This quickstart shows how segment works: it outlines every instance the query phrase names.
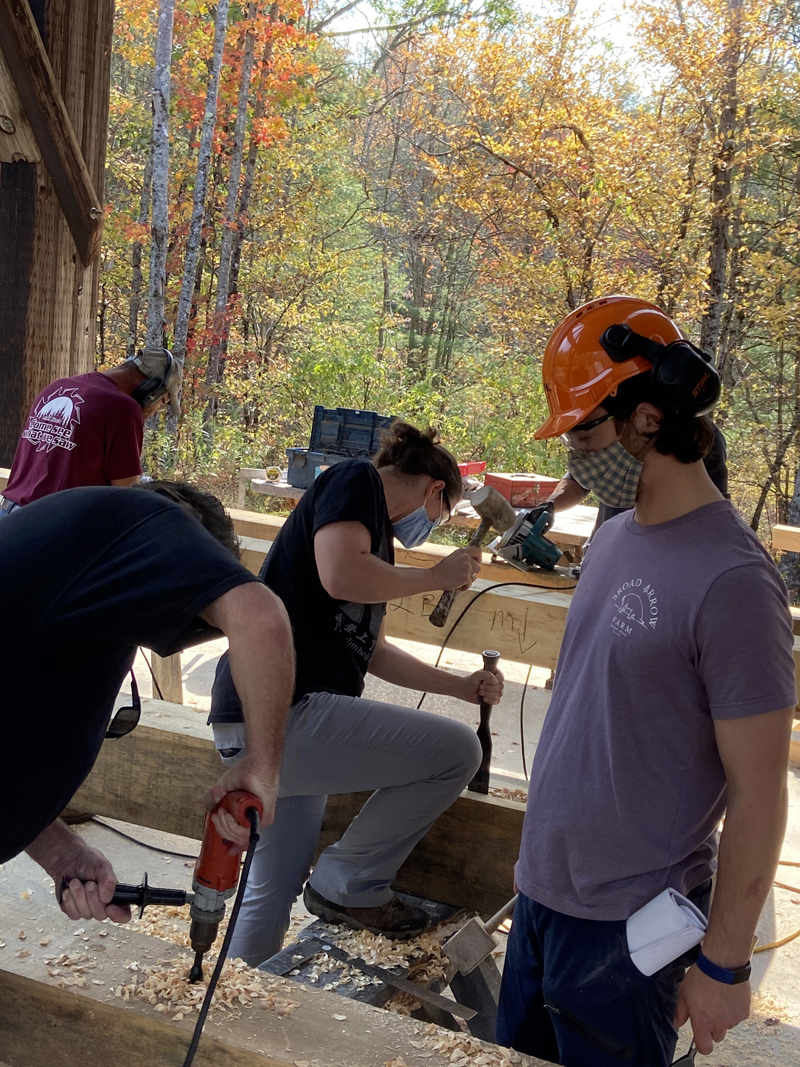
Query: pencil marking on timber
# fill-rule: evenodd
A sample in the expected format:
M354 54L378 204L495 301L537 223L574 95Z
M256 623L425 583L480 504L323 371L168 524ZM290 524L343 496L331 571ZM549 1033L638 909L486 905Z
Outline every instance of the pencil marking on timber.
M538 638L526 644L529 612L526 606L524 616L520 617L512 612L501 609L494 610L490 628L492 633L498 629L508 632L517 638L520 651L523 655L538 644Z

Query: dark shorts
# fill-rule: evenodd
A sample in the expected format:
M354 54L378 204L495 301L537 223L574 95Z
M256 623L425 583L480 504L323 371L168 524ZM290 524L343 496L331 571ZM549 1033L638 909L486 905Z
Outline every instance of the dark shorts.
M680 983L699 952L699 946L647 978L636 969L628 952L625 921L598 921L570 917L543 906L520 894L509 937L498 1012L497 1043L566 1067L667 1067L673 1060L678 1036L673 1024ZM688 895L707 916L710 904L711 880Z

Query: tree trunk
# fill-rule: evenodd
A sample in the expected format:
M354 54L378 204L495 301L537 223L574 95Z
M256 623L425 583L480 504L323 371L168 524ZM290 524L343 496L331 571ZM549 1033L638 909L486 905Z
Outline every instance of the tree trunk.
M238 281L244 237L244 225L248 210L254 182L258 155L259 143L253 129L250 138L237 210L237 224L234 236L229 285L229 295L238 294ZM271 35L265 45L261 63L261 76L256 94L253 116L253 127L257 125L267 112L267 80L273 52L273 40ZM224 361L227 344L227 330L223 338L219 360L219 379L221 380L224 369ZM278 4L273 4L269 11L268 16L270 23L278 17Z
M148 313L146 343L153 348L164 346L165 322L166 267L169 230L168 193L169 169L169 118L171 65L174 15L174 0L160 0L158 27L156 43L154 80L152 95L153 119L153 165L151 246Z
M126 353L128 357L134 356L137 347L138 335L138 322L143 284L142 265L143 242L135 241L132 252L132 271L129 307L129 323ZM151 141L144 170L138 221L141 226L146 225L149 217L153 170L153 150Z
M173 355L182 365L185 359L188 334L197 275L210 165L217 112L218 91L228 17L229 0L218 0L215 25L215 33L198 155L193 200L193 207L186 247L182 285L179 298L173 347Z
M731 173L735 151L735 136L738 95L737 77L741 48L741 12L742 0L729 0L728 42L721 62L727 78L720 102L720 114L717 132L719 151L712 167L711 200L712 207L709 258L709 273L706 308L701 327L701 348L716 360L727 281L731 195L732 186Z
M218 400L215 389L221 379L221 358L229 328L228 317L228 304L230 296L230 282L238 201L244 151L247 114L254 61L255 39L252 23L257 13L257 3L252 0L248 6L246 17L251 24L247 31L242 62L242 69L235 124L233 146L217 278L217 290L213 321L211 350L209 356L206 378L206 383L209 389L209 397L204 416L204 429L210 434L213 428L213 420L217 410Z

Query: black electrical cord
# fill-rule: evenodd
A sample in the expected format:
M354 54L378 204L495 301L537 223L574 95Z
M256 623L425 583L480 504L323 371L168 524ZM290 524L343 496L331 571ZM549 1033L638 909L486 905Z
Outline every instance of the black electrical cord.
M145 663L147 666L151 676L153 684L160 700L164 701L164 698L155 674L151 665L144 652L144 648L140 648L139 650Z
M259 818L256 808L247 808L247 815L250 822L250 832L247 851L240 877L238 889L232 909L229 922L212 976L208 985L183 1067L191 1067L199 1043L203 1028L219 978L225 962L237 919L242 903L249 873L256 846L259 840Z
M523 771L526 781L530 781L527 769L525 745L524 722L524 704L531 672L533 665L529 665L521 696L519 717L520 743Z
M144 842L128 834L105 822L96 816L91 815L84 822L90 821L141 847L145 848L154 852L173 857L192 860L196 860L198 858L197 854L186 854L158 847Z

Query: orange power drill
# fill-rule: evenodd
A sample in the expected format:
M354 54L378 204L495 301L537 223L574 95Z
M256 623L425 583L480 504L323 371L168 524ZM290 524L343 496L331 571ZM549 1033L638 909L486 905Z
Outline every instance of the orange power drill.
M195 866L193 877L194 896L190 907L190 944L195 953L195 959L189 974L189 981L194 982L202 978L202 957L212 947L225 912L225 901L235 894L240 875L241 853L230 854L231 842L221 837L214 824L211 813L207 811L200 853ZM253 794L243 791L234 791L226 794L215 810L224 809L231 813L239 824L246 827L250 825L248 812L254 808L259 820L263 814L263 805Z
M111 904L138 906L140 918L148 905L180 906L190 903L190 942L195 954L195 960L189 975L190 982L198 981L202 976L202 959L215 941L220 923L225 916L225 901L235 894L240 874L241 852L231 855L232 842L225 839L218 832L211 816L220 809L230 812L240 825L251 827L249 811L255 811L256 833L264 806L255 795L245 791L234 791L226 794L214 810L206 813L202 844L193 875L193 892L152 887L148 883L147 872L139 886L118 883ZM62 891L68 887L69 879L65 877L62 884Z

